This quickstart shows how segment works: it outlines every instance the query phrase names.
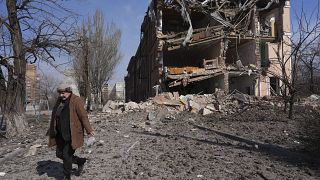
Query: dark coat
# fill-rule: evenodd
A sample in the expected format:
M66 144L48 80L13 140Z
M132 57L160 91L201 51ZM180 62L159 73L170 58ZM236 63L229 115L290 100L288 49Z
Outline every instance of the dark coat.
M87 134L91 133L93 130L89 122L87 114L84 108L84 103L83 103L81 98L80 97L73 94L71 94L69 105L70 115L70 124L72 147L73 149L77 149L83 145L84 137L84 129L86 130ZM49 131L48 129L49 140L48 147L52 147L56 145L56 132L56 118L55 116L57 108L60 102L59 99L53 109L50 124Z

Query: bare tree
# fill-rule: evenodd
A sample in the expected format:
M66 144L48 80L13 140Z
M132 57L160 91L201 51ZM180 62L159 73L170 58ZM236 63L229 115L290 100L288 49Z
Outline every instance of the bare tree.
M10 136L23 133L27 128L27 123L24 118L26 87L25 81L26 67L26 63L34 63L39 60L50 62L55 60L55 56L67 51L70 44L74 41L72 24L68 24L68 22L74 22L67 19L72 17L69 11L60 5L58 0L49 0L45 1L33 0L1 0L6 7L6 12L0 12L0 24L2 41L0 45L0 67L6 69L7 74L0 72L0 78L1 84L5 83L4 91L1 91L1 96L5 96L3 108L3 114L7 121L7 134Z
M316 93L315 87L319 87L318 81L317 83L315 79L318 71L319 73L320 71L320 41L319 37L318 37L316 42L311 44L309 48L308 46L305 51L301 52L301 56L300 71L302 71L298 74L303 77L299 78L303 80L302 85L306 88L302 88L309 91L308 92L312 94Z
M315 80L317 73L320 69L320 39L319 34L320 28L319 30L320 16L320 11L319 7L320 3L318 2L313 11L309 15L302 9L301 13L297 16L299 20L301 28L300 28L304 35L308 32L313 31L310 35L307 40L302 46L306 47L300 52L301 62L299 62L299 68L298 79L301 88L305 92L299 94L305 95L309 95L315 93L316 82Z
M298 67L303 61L305 57L305 53L307 49L311 47L320 36L319 30L320 26L320 22L318 14L316 17L316 21L310 21L306 14L302 6L299 16L296 14L298 24L298 28L294 29L291 37L285 36L284 33L281 37L281 42L279 46L274 50L277 55L277 59L276 59L278 66L274 66L278 69L276 71L272 71L268 70L267 73L271 74L276 77L281 81L283 85L281 89L283 93L281 93L285 106L284 108L285 112L288 108L288 115L290 119L293 118L293 107L298 90L297 87L297 81ZM275 73L278 71L282 73ZM318 6L317 8L316 8L318 13Z
M107 25L104 24L104 19L103 15L101 11L97 10L94 16L88 19L87 23L82 25L80 32L82 43L75 53L74 64L74 68L76 72L78 79L78 83L79 87L90 103L91 93L94 95L94 103L103 103L101 99L102 97L102 88L105 82L106 82L111 78L113 71L115 67L121 59L121 54L119 49L120 44L121 32L113 22Z
M75 79L77 83L80 95L82 97L87 100L87 111L89 111L91 100L91 89L89 81L89 58L92 57L90 53L91 53L90 43L87 31L87 29L84 22L83 22L78 34L78 38L81 39L81 42L77 48L74 52L73 67L75 71Z
M40 94L48 103L49 109L53 108L54 104L56 100L57 96L56 90L58 86L61 82L58 79L51 75L46 74L42 74L40 78L41 79L40 84Z

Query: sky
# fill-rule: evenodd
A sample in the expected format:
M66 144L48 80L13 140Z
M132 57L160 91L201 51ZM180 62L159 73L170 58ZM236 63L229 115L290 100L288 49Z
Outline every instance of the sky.
M112 22L116 23L121 30L122 31L121 46L120 48L123 56L120 63L116 68L113 76L111 80L111 83L122 81L124 77L127 73L126 69L130 58L134 55L139 44L140 36L140 27L147 10L150 0L62 0L62 4L67 8L76 13L80 15L80 20L84 18L85 20L89 16L94 15L96 9L100 9L103 13L105 18L105 24ZM291 22L295 27L295 16L295 12L299 12L302 6L303 6L307 14L310 14L315 8L319 6L319 0L290 0L291 8L291 15L292 19ZM47 72L51 72L56 73L53 69L42 64L40 64L41 71ZM67 57L61 57L63 61L71 60ZM62 77L62 74L57 74L57 77ZM0 0L0 4L1 3L5 2ZM1 12L3 9L1 8L2 4L0 8Z
M145 15L149 4L149 0L68 0L66 3L68 8L82 15L86 18L89 15L93 15L97 9L102 10L105 18L106 23L115 22L122 32L121 45L121 50L123 57L121 61L114 71L114 75L111 81L124 81L123 79L127 72L126 69L128 63L130 59L135 53L140 41L140 30L141 24Z
M120 62L114 71L114 73L110 83L116 83L114 82L124 81L124 77L127 73L126 69L130 59L135 53L139 44L140 40L140 30L141 24L148 8L150 0L64 0L63 5L72 11L80 15L80 19L86 19L90 16L93 16L96 10L98 9L102 11L104 15L105 19L105 24L113 22L119 27L122 32L121 42L120 46L121 52L123 56ZM47 67L42 64L40 68L44 71L50 70L53 68Z
M306 13L306 17L310 18L310 22L315 22L316 18L316 14L319 13L320 9L320 0L292 0L290 1L291 7L291 23L293 27L293 29L296 28L298 18L301 14L302 8L304 13Z

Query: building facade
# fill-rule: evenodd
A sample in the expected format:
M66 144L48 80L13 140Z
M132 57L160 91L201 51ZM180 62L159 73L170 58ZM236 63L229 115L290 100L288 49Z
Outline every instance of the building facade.
M32 64L27 64L26 71L26 101L27 107L33 108L31 107L34 106L39 103L40 97L40 92L39 81L40 81L39 77L37 73L37 69L36 65Z
M282 62L288 75L291 71L290 46L290 1L281 0L277 1L271 0L218 0L214 1L202 0L152 0L142 23L140 44L135 55L131 59L127 68L128 73L125 79L127 100L137 101L144 100L162 91L177 91L182 94L193 93L201 94L214 93L217 89L221 89L227 94L235 90L252 95L261 96L280 94L281 82L278 78L282 76Z
M113 85L108 84L108 85L105 89L106 99L109 100L113 100L124 101L125 99L125 83L123 82L117 82Z

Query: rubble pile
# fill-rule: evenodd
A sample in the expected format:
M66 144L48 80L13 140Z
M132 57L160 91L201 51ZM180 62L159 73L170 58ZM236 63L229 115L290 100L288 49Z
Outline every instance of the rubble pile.
M143 103L109 101L104 108L104 113L94 111L89 114L89 119L96 133L94 137L86 136L84 146L76 151L80 156L88 159L83 175L74 179L195 179L199 178L208 179L319 179L320 158L318 149L319 141L319 113L306 111L296 114L293 119L288 119L286 113L282 111L281 97L254 97L235 91L227 95L217 90L216 94L196 95L181 95L177 93L163 93ZM63 171L62 161L56 157L55 149L48 149L45 133L49 126L49 115L43 115L40 120L36 120L36 115L31 114L27 117L30 127L30 131L22 137L17 136L12 139L0 139L0 179L20 179L25 176L31 179L62 179ZM313 96L299 103L319 103L318 99Z
M120 114L124 113L125 112L139 111L140 110L153 109L153 105L152 101L143 102L138 104L139 103L134 102L130 102L126 103L119 101L120 102L109 100L104 106L102 110L103 113Z
M212 94L196 95L197 94L179 95L177 91L173 93L169 92L163 93L149 99L148 101L139 103L131 102L126 103L122 102L118 102L109 100L104 107L102 112L107 113L116 114L120 114L135 111L143 111L150 112L166 107L168 110L178 112L189 111L198 114L206 115L216 113L229 114L233 114L241 111L253 105L265 105L273 107L276 106L281 107L282 105L281 99L262 98L258 99L258 97L252 96L235 91L227 95L225 95L219 91L215 92L217 93Z
M314 94L310 96L306 98L305 98L298 103L298 108L300 108L306 110L312 111L313 110L320 110L320 96L315 94Z

